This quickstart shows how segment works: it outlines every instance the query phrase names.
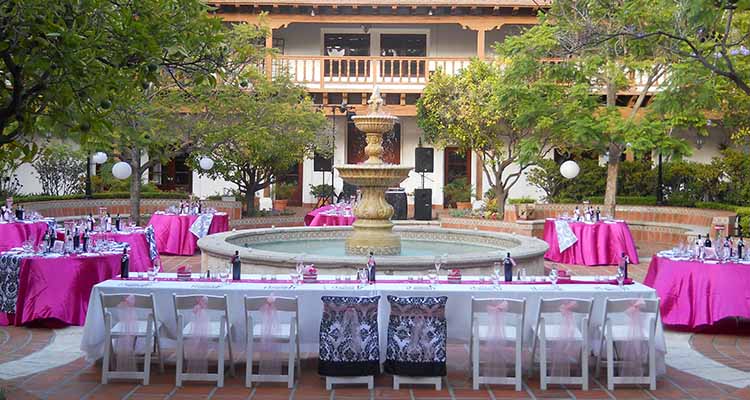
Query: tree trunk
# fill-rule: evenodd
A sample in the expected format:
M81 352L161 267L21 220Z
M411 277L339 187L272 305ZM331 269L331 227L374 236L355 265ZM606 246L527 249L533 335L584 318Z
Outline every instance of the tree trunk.
M504 220L505 205L507 196L507 192L504 189L499 178L496 178L496 183L494 187L494 191L495 195L497 212L499 220Z
M609 159L607 165L607 169L606 188L604 200L604 209L605 215L608 214L614 218L616 215L616 200L619 168L620 164L620 157L622 152L618 146L611 144L609 148Z
M254 215L255 209L254 201L255 197L255 192L250 190L248 190L245 194L245 202L246 204L245 217L250 217Z
M130 220L140 226L140 211L141 189L141 176L140 159L136 159L130 163L132 169L130 191Z

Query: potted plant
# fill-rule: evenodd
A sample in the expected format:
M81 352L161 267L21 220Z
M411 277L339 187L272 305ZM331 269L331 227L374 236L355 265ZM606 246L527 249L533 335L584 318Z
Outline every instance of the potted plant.
M455 203L457 209L471 209L472 206L471 201L471 195L473 188L466 178L458 178L444 186L444 191L445 195L450 203Z
M310 185L310 194L317 199L317 207L319 207L328 204L334 193L334 186L327 184L321 184L317 185Z
M513 204L515 208L516 214L518 220L529 220L533 219L534 212L535 208L535 200L530 198L516 198L514 199L509 199L509 204Z
M296 184L288 182L276 182L274 189L274 193L273 208L278 211L284 212L287 207L288 201L293 195L297 188Z

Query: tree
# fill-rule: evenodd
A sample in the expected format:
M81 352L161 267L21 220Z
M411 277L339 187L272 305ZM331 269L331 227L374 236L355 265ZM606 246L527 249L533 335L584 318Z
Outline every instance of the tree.
M588 83L576 80L579 74L568 65L543 62L540 55L552 41L541 36L528 35L507 40L496 48L501 57L495 64L474 59L469 66L453 77L439 70L432 76L417 105L418 122L427 140L441 147L455 145L464 151L474 151L480 155L484 172L495 194L499 214L503 215L505 202L509 192L528 168L534 165L576 129L576 117L595 105L588 91ZM571 84L559 84L561 80Z
M33 150L31 138L39 132L52 132L67 137L77 133L85 136L104 133L109 126L103 117L111 107L156 78L160 71L166 71L172 77L199 72L211 72L216 68L210 67L221 55L211 44L221 26L221 21L208 15L208 7L202 0L158 0L125 2L100 0L75 1L16 0L0 2L0 71L5 83L0 89L0 147L4 148L9 144L21 145Z
M228 84L205 91L199 98L199 104L207 104L206 112L211 115L211 127L201 141L202 152L210 156L215 162L214 167L205 173L213 179L220 178L237 185L246 205L246 216L254 215L254 197L256 192L272 185L291 167L311 155L315 148L318 132L325 126L325 117L320 111L315 109L304 89L294 84L288 77L283 75L270 79L262 74L256 74L251 80L250 90Z
M76 194L82 192L83 188L83 182L82 177L85 172L86 164L82 153L67 146L56 142L53 142L48 145L32 165L38 175L42 188L43 194L55 196Z
M603 98L603 105L588 121L589 129L578 131L577 144L605 155L607 162L607 177L604 203L606 212L614 216L621 156L628 149L636 153L643 153L655 150L673 153L682 153L687 149L685 144L671 137L671 122L656 113L649 113L647 107L652 96L657 96L659 82L667 75L671 64L665 54L656 44L656 39L628 40L620 35L621 32L643 30L647 25L662 26L666 23L666 16L648 0L616 0L612 1L584 0L580 1L565 0L554 2L548 13L542 18L542 25L531 29L552 36L558 43L557 49L548 55L552 57L561 57L576 65L590 80L592 93L600 93ZM622 91L631 95L617 97ZM627 100L626 104L619 104L619 100Z

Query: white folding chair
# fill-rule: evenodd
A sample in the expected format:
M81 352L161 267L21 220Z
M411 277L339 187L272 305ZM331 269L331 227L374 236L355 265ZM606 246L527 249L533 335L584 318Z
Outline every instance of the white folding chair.
M262 307L268 303L269 297L249 297L245 296L246 336L246 387L251 387L253 382L287 382L289 388L294 388L295 368L301 373L299 350L298 319L298 303L297 298L273 297L273 305L280 318L277 332L273 332L271 343L288 344L288 355L287 374L274 375L262 374L259 363L259 374L253 373L254 353L255 345L261 343L263 327L261 318L254 319L252 314L260 312ZM289 323L285 321L287 316Z
M132 294L106 294L100 293L100 300L104 317L105 331L105 345L102 369L102 384L107 384L110 379L143 379L143 385L149 385L152 352L156 352L159 362L160 372L164 373L164 367L159 334L160 323L156 317L153 295L133 294L133 307L136 319L132 327L120 320L118 306ZM142 337L145 341L143 356L143 371L116 371L110 370L113 347L113 340L124 340L127 336L135 339L133 345L133 353L137 350L137 339ZM145 319L140 318L145 314Z
M540 352L539 360L540 370L540 386L542 390L546 390L548 384L581 384L583 390L588 390L589 386L588 371L590 349L589 344L589 322L594 299L557 298L559 299L540 300L536 326L533 327L534 333L532 349L532 363L535 356L537 345ZM548 367L547 363L549 358L547 346L548 343L579 342L581 346L581 376L547 376ZM571 337L566 334L561 307L565 307L572 315L575 325ZM561 357L561 354L552 354L556 357Z
M601 338L599 352L596 363L596 375L599 376L600 364L606 343L607 377L608 390L614 390L614 384L649 384L652 391L656 389L656 354L655 346L656 330L659 319L659 299L648 299L630 298L628 299L607 299L603 320L605 325L598 327ZM648 375L644 376L615 376L615 365L625 363L621 355L615 359L618 352L618 345L621 354L625 346L637 346L639 351L646 344L648 351ZM632 321L632 307L637 307L638 321ZM644 359L638 365L642 367ZM634 323L638 325L631 326Z
M230 374L234 377L234 360L232 348L232 339L231 332L233 327L229 320L227 295L221 296L187 295L179 295L173 294L177 324L177 345L176 386L181 387L183 381L216 381L218 387L223 387L224 383L225 347L228 347L230 367ZM186 318L186 314L191 311L202 298L206 299L205 311L209 313L209 319L206 339L218 343L217 368L217 373L204 373L184 372L185 350L185 339L194 339L192 334L194 321L190 318Z
M500 298L494 299L472 299L472 331L470 345L472 364L473 389L478 391L480 384L514 384L516 391L522 391L522 358L523 332L525 312L525 300L504 299ZM491 312L502 312L504 321L502 336L502 341L506 343L513 343L515 348L515 376L497 376L481 375L481 346L492 340L499 340L491 336L493 327L490 326L490 316ZM500 307L499 311L491 311L491 307ZM496 355L487 354L490 358Z

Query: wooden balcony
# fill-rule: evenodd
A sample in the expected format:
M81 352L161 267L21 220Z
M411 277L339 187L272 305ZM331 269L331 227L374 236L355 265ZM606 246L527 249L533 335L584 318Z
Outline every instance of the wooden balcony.
M420 93L429 80L430 74L440 68L450 74L455 74L470 64L470 58L430 57L342 57L320 56L296 56L282 55L273 59L273 72L287 71L293 80L313 91L333 92L338 91L370 91L375 84L382 90L409 93Z
M440 69L449 74L456 74L469 65L471 59L467 57L364 57L303 56L279 55L272 60L272 70L274 74L285 71L291 75L293 81L304 86L311 92L369 92L376 84L383 92L420 93L429 80L432 73ZM632 71L629 75L631 84L629 88L620 91L619 95L630 96L639 94L647 80L647 75ZM663 76L648 92L655 92L659 90L659 86L664 80ZM559 60L550 60L550 62L559 62Z

